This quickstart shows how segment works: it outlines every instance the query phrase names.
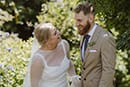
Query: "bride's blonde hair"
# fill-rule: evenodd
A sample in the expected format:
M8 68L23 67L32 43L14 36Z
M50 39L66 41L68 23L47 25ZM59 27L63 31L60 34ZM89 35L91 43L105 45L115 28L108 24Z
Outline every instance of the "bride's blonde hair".
M37 40L40 45L44 45L46 42L50 37L50 29L56 28L50 23L42 23L37 25L36 26L34 32L34 34Z

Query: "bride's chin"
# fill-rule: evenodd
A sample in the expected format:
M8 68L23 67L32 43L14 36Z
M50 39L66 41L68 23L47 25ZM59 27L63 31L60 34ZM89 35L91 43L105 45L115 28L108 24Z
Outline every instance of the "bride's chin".
M59 42L63 39L60 37L58 37Z
M61 38L58 42L59 44L61 42Z

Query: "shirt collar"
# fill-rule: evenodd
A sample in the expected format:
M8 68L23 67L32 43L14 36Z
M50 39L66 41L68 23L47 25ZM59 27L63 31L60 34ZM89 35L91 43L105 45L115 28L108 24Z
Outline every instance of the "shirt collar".
M98 24L94 24L93 28L92 28L88 34L89 35L92 37L96 29L97 25Z

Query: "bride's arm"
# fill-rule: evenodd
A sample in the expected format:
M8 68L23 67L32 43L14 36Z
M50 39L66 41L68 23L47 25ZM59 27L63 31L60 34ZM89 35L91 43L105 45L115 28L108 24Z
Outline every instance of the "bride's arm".
M70 65L68 71L69 76L71 76L76 75L75 70L74 64L73 63L70 58L70 48L69 43L65 40L63 40L67 54L68 57L70 61Z
M79 81L80 77L79 75L76 75L75 68L73 63L70 59L70 65L68 71L69 78L68 78L70 83L71 83L70 87L81 87L81 83L80 79ZM69 45L67 41L63 41L65 42L65 46L67 51L67 55L69 59L69 54L70 50Z
M70 61L70 66L68 70L68 73L70 77L76 75L75 69L74 65L72 61Z
M35 56L35 59L34 57L32 62L30 75L31 77L30 76L31 80L31 87L39 87L39 82L41 78L43 69L44 68L43 65L42 59L37 56Z

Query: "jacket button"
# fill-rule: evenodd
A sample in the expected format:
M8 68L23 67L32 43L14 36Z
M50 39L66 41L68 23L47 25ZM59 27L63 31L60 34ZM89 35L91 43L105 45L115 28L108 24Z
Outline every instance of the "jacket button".
M86 78L83 79L86 80Z

